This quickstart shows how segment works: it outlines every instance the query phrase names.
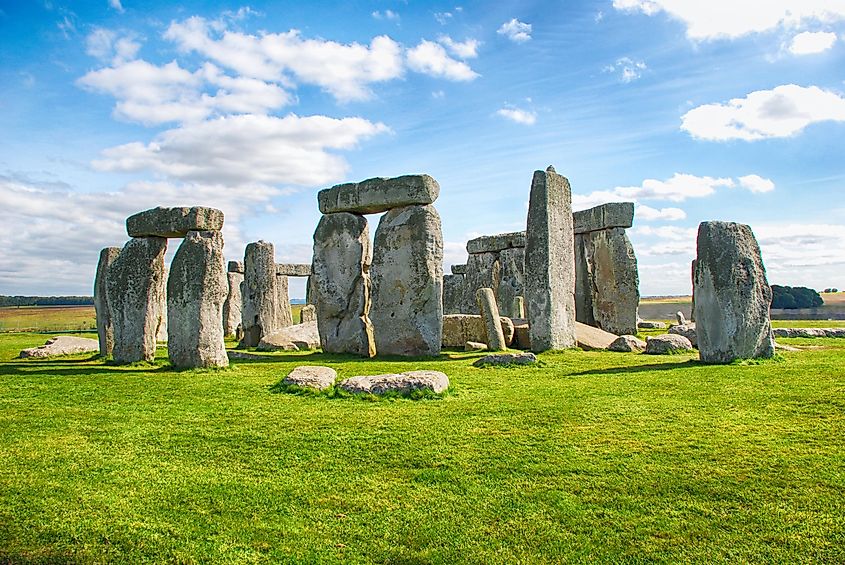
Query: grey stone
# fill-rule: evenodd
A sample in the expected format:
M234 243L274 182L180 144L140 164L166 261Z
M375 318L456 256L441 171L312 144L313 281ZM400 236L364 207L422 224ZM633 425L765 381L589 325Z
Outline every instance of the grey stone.
M515 307L516 300L524 296L524 265L525 251L522 247L505 249L499 253L500 274L499 283L496 294L496 299L501 314L510 317L525 318L524 309L518 311Z
M530 350L530 336L529 325L527 319L521 318L514 318L512 321L514 330L514 334L512 342L509 346L517 349L526 350Z
M369 376L356 376L345 379L338 386L345 391L355 394L369 394L380 395L390 392L395 392L399 394L408 394L417 390L428 390L438 394L444 392L449 386L449 378L443 373L438 371L423 370L419 371L410 371L399 374L388 374Z
M467 264L467 272L465 276L464 299L461 312L472 314L477 313L476 291L481 288L491 288L497 294L501 277L501 266L498 253L480 253L470 255Z
M173 257L167 285L168 355L172 365L178 368L196 368L227 367L228 363L224 341L223 319L223 304L228 294L228 287L223 250L224 242L220 231L189 231Z
M442 269L443 247L440 217L434 207L414 205L391 210L381 217L374 239L374 254L371 268L372 286L372 303L370 315L374 330L376 350L379 355L432 356L440 354L442 335L442 316L443 274Z
M242 325L243 337L240 344L244 347L256 347L264 336L272 333L280 328L277 280L275 272L274 247L272 243L261 241L249 243L246 247L244 262L244 286L242 298Z
M266 351L287 350L285 351L308 350L313 350L320 347L320 338L316 321L312 321L286 327L264 336L256 348L259 350Z
M301 308L300 313L300 323L316 322L316 307L312 304L306 304Z
M645 354L670 354L680 352L693 351L692 345L686 337L676 334L662 334L660 335L647 338Z
M121 364L141 361L152 361L155 356L157 331L165 308L165 269L164 258L168 240L158 237L131 238L107 271L107 296L114 329L113 359Z
M513 300L511 311L512 313L512 318L524 319L526 315L525 313L524 296L515 296Z
M595 292L593 285L593 278L588 264L586 244L585 240L590 237L583 234L574 234L575 287L575 305L576 321L592 326L597 326L593 311L593 296Z
M814 338L819 337L840 338L845 337L845 328L775 328L772 330L775 337L802 338Z
M279 328L287 327L293 324L293 317L290 304L289 291L289 281L287 276L277 274L276 279L277 304L278 308L278 315L277 319Z
M329 367L321 366L298 366L291 371L285 378L282 383L286 385L293 385L305 388L311 388L317 390L324 390L332 386L337 378L337 374L335 370Z
M669 334L681 335L687 338L694 347L698 346L697 332L695 323L688 323L686 324L680 324L672 325L668 330Z
M768 358L774 355L774 345L769 315L772 292L767 280L759 247L750 226L731 222L704 222L699 225L697 241L697 259L694 286L699 353L701 361L708 363L728 363L736 359Z
M488 346L484 343L470 341L466 341L464 348L464 351L470 352L475 351L484 351L488 349Z
M683 313L684 312L678 311L676 314L676 320L678 325L686 325L687 321Z
M312 274L312 268L311 264L276 264L276 271L277 275L286 276L307 277Z
M371 247L367 222L363 216L347 213L324 214L314 232L312 289L312 300L316 307L319 332L323 351L331 353L351 353L371 357L375 355L375 343L372 324L369 318L370 306L370 270Z
M640 320L637 324L639 328L644 329L667 329L667 324L663 322L657 321L648 321Z
M484 321L480 315L461 314L443 315L443 332L442 343L443 347L458 348L463 347L467 341L480 342L487 342L487 334ZM509 346L513 341L514 337L514 325L510 318L500 316L500 321L505 341Z
M507 345L502 330L498 309L492 289L486 288L482 288L477 291L476 296L481 316L484 322L486 338L485 341L489 349L493 351L501 351L507 349Z
M227 267L227 272L235 273L244 274L244 261L229 261Z
M239 336L241 330L242 316L242 298L241 289L244 278L244 274L237 272L227 271L228 293L223 306L223 317L224 335L231 336Z
M391 209L413 205L427 205L432 203L438 198L440 186L430 175L422 175L408 175L392 178L373 178L357 183L340 184L328 189L321 190L318 194L319 210L324 214L343 212L362 214L372 214L384 212Z
M576 342L578 346L584 349L607 349L610 345L618 336L595 327L580 323L576 321L575 326Z
M93 293L100 356L111 356L114 344L114 329L108 305L107 290L107 276L108 270L120 253L120 248L114 247L108 247L101 250L97 267Z
M132 215L126 219L126 225L129 236L134 237L147 237L178 238L185 237L189 231L221 231L224 221L224 213L217 209L205 207L158 207Z
M467 265L465 264L453 264L451 267L451 273L455 275L465 275L467 271Z
M527 365L536 363L538 360L535 354L530 352L517 354L513 353L497 354L488 355L477 360L472 365L478 367L493 366Z
M36 347L22 350L19 354L19 358L44 358L48 357L101 351L97 340L72 336L57 336L51 338L43 345Z
M692 259L691 264L692 290L691 299L691 309L690 320L695 322L695 288L694 290L695 282L695 273L697 261Z
M456 275L444 275L443 280L443 314L456 314L462 312L462 306L464 299L464 291L465 279L464 275Z
M608 350L616 352L641 352L645 350L647 343L641 340L632 335L621 335L608 346Z
M580 211L574 213L574 232L578 234L591 232L614 228L627 228L632 226L634 214L634 203L630 202L616 202L603 204L586 210Z
M466 247L468 253L471 254L491 252L497 252L511 248L525 248L525 231L521 231L487 236L481 236L468 241Z
M591 291L592 316L597 326L611 333L618 334L635 334L637 329L637 314L639 299L637 262L631 242L622 228L611 228L582 235L590 279L589 287Z
M571 209L571 190L567 178L557 175L551 166L547 171L535 171L530 193L525 254L525 295L532 351L538 352L553 349L562 349L575 345L575 303L574 299L575 283L574 260L573 221Z

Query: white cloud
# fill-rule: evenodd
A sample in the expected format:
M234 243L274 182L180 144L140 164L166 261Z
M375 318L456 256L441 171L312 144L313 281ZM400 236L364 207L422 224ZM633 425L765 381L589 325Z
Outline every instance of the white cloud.
M525 110L513 107L505 107L507 108L502 108L496 111L496 114L506 119L520 124L533 125L536 121L537 116L535 111Z
M104 62L110 62L115 65L135 59L137 53L141 46L131 35L121 37L115 31L98 27L93 29L86 38L86 53Z
M122 5L121 0L108 0L110 7L121 13L125 11L123 6Z
M423 39L420 44L407 51L407 61L408 67L416 72L455 81L470 81L480 76L464 62L451 59L442 45Z
M752 226L761 248L766 267L774 279L790 285L801 284L790 280L815 280L810 285L819 288L826 286L842 286L841 282L845 258L841 251L845 246L845 225L829 224L790 224L778 223Z
M833 46L837 39L837 34L830 32L802 32L793 37L788 49L792 54L799 55L813 54L820 53L829 49Z
M515 18L512 19L504 23L497 31L497 33L505 36L512 41L519 43L525 42L531 39L532 25L527 23L522 22Z
M772 180L753 174L751 175L742 176L737 179L741 187L755 193L762 193L774 190L775 186Z
M378 20L385 20L398 21L400 18L399 14L391 10L387 9L382 12L377 10L372 12L372 17Z
M434 15L435 20L441 25L446 25L453 18L453 14L450 12L435 12Z
M667 207L658 209L642 204L636 204L635 217L641 220L648 221L662 220L669 221L676 221L686 219L686 214L682 209L674 207Z
M798 133L811 124L824 121L845 121L845 98L831 91L824 90L816 86L804 87L793 84L779 86L771 90L754 91L743 98L732 99L726 104L708 104L697 107L683 115L681 128L697 138L714 141L737 139L750 141L768 138L789 137Z
M640 78L643 71L647 69L646 64L642 61L635 61L627 57L618 58L615 63L604 67L603 72L618 73L621 81L627 83Z
M447 35L440 35L438 38L438 42L445 46L448 51L454 55L462 59L475 58L477 57L477 50L480 45L480 41L473 39L468 39L462 42L457 42Z
M754 33L764 32L781 26L794 27L811 21L828 23L845 19L845 3L840 0L767 0L738 2L734 0L709 0L705 2L698 0L613 0L614 9L625 11L638 11L650 16L663 12L673 18L681 21L686 27L686 36L693 40L711 40L724 38L731 39Z

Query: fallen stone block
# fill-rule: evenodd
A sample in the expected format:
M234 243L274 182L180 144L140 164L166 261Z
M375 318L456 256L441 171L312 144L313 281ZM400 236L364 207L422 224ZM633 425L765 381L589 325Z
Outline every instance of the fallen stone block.
M618 336L595 327L586 325L579 322L575 322L575 332L576 342L579 347L586 349L606 349L616 340Z
M49 339L44 345L36 347L22 350L19 355L20 358L40 358L81 353L93 353L99 351L99 344L98 340L83 338L72 336L57 336Z
M321 366L298 366L289 373L281 383L285 385L294 385L300 387L318 390L324 390L332 386L337 378L337 374L335 370L329 367Z
M261 351L274 351L283 350L287 351L306 350L316 349L320 347L320 341L317 322L313 321L286 327L264 336L258 344L257 349Z
M663 322L657 321L646 321L642 320L637 323L639 329L667 329L667 324Z
M616 352L641 352L645 350L647 343L639 339L632 335L621 335L608 346L608 350Z
M464 351L468 352L477 351L484 351L488 349L487 345L479 342L467 341L464 347Z
M515 354L514 353L494 354L488 355L477 360L472 365L477 367L494 366L526 365L533 364L538 361L536 355L530 352Z
M669 354L681 352L693 351L693 346L687 338L681 335L675 334L663 334L647 338L645 354Z
M437 394L444 392L449 386L449 377L440 371L421 370L419 371L410 371L399 374L386 374L370 376L354 376L341 381L338 387L350 393L357 394L369 394L380 395L390 392L405 395L418 390L428 390Z
M669 328L668 333L670 334L681 335L685 337L689 340L693 347L697 347L698 344L696 327L696 323L688 323L683 325L674 325Z

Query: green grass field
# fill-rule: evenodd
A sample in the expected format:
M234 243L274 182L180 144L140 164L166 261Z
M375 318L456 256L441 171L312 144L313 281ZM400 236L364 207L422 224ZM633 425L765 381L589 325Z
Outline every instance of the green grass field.
M659 356L570 351L541 355L542 367L477 369L470 365L478 354L448 353L433 361L367 360L309 352L272 354L272 359L237 361L227 370L176 372L166 366L164 349L156 363L116 368L88 355L41 360L14 360L19 349L43 343L44 335L14 334L0 336L0 563L566 563L570 562L833 563L845 561L845 342L832 339L782 340L808 349L768 362L703 367L689 355ZM381 401L274 393L271 387L298 364L327 364L344 377L426 367L449 374L453 388L443 399Z

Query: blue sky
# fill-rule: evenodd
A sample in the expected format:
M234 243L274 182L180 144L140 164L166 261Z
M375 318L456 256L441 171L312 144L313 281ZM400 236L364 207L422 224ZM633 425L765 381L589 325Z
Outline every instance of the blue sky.
M278 261L310 262L311 237L319 217L315 195L320 188L371 177L427 172L440 182L446 265L466 261L465 240L479 235L524 229L531 173L552 164L571 181L576 210L609 201L632 200L638 203L634 227L629 230L640 264L642 294L689 294L689 261L693 258L697 223L715 219L749 223L759 238L771 283L845 288L845 158L845 2L829 0L747 2L671 0L468 2L324 2L182 3L114 1L54 2L0 2L0 286L0 294L90 294L99 248L125 243L124 217L155 205L213 205L226 211L226 256L238 259L249 240L274 241ZM291 294L305 292L298 281Z

